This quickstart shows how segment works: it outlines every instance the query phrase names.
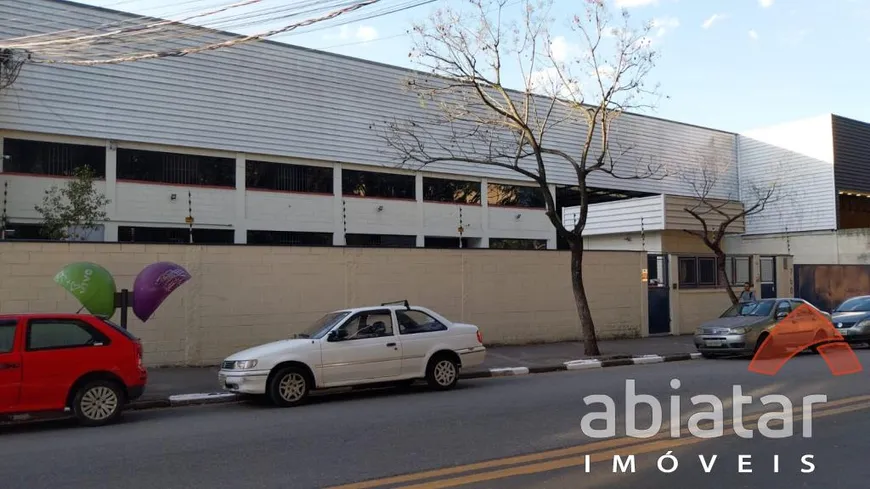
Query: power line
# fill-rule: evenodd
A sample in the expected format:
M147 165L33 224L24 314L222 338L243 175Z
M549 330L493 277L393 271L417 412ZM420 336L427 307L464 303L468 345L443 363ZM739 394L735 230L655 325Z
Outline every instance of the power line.
M129 53L103 59L77 59L65 58L53 59L49 58L43 59L32 59L30 62L48 64L99 65L112 64L149 59L154 59L168 57L177 57L234 46L245 43L264 39L305 26L331 19L376 3L382 0L364 0L349 6L335 10L323 15L260 33L236 38L220 42L205 44L194 47L146 53Z
M29 42L14 38L6 41L8 43L0 46L9 49L23 49L27 50L46 46L68 44L89 43L98 42L100 39L145 31L179 23L188 22L195 19L224 12L230 9L257 3L263 0L242 0L240 2L208 11L196 13L178 21L162 20L148 24L142 24L116 29L106 32L87 34L69 38L64 37L42 40L33 40L36 38L52 36L52 33L28 37Z
M36 29L50 31L47 33L72 32L84 31L84 29L61 29L66 24L62 21L54 20L40 22L22 23L25 18L14 18L5 20L9 25L14 27L19 30L27 31ZM130 24L150 17L139 13L129 19L108 23L97 27L101 27L106 28ZM164 17L171 17L177 15L186 15L203 9L201 8L188 8L187 9L164 14ZM173 4L173 8L197 3L201 3L205 1L213 2L216 0L182 0ZM117 6L129 3L139 2L142 0L122 0L122 1L102 7L109 10L118 10ZM73 5L61 10L58 16L61 14L74 12L82 7L78 5ZM138 11L143 12L165 8L151 6ZM47 35L45 34L35 34L38 35Z
M226 5L207 11L197 11L183 19L168 20L139 17L136 21L114 22L91 28L74 29L27 36L0 41L0 47L19 49L34 49L39 46L44 52L48 45L63 45L64 49L83 46L100 48L108 46L111 42L126 41L150 42L169 40L182 40L190 38L202 38L206 32L191 25L184 25L186 21L209 17L262 2L259 0L237 0L234 4ZM356 2L349 0L340 1L302 0L280 6L254 10L225 16L214 21L200 22L198 26L210 29L230 30L321 12L326 8L338 9L353 6ZM120 27L109 31L101 30L110 27Z
M324 25L304 31L311 32L384 16L432 3L438 0L409 0L380 8L368 9L361 15L355 15L356 11L374 4L390 0L297 0L278 6L262 5L262 0L237 0L231 4L225 4L207 11L193 10L182 21L141 17L119 22L104 23L94 28L83 28L26 36L0 42L0 47L27 51L31 62L93 65L187 55L264 39L280 34L293 34L300 28L320 23ZM228 30L274 22L318 13L328 6L333 7L331 12L255 34L241 35L229 40L216 41L214 29ZM194 19L210 19L203 25L193 26L181 22ZM246 11L241 10L256 4L262 7ZM202 0L194 0L182 3L194 3ZM117 27L106 32L106 27ZM340 17L338 22L331 21Z

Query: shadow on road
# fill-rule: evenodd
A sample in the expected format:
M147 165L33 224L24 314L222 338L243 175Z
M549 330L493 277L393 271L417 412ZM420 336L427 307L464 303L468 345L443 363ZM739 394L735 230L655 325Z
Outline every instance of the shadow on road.
M159 408L125 412L119 424L134 423L143 418L152 419L168 416L188 415L199 416L202 409L238 406L256 412L263 409L282 411L286 411L288 415L311 406L383 398L401 398L407 396L436 395L448 395L470 389L479 388L465 381L458 384L452 391L444 392L433 391L423 384L403 387L389 386L372 387L360 389L331 390L313 393L307 402L303 405L291 408L281 408L273 406L266 398L254 397L244 398L235 404L184 406L168 408ZM32 420L17 422L0 423L0 436L13 434L34 433L56 430L71 429L93 430L112 429L111 425L102 427L88 428L79 426L72 415L59 418Z

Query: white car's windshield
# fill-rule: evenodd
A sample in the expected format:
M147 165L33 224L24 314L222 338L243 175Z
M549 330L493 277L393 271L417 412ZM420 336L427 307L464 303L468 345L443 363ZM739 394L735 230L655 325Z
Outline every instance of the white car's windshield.
M835 312L870 312L870 297L860 297L858 298L853 298L845 301L833 311Z
M350 313L346 312L333 312L325 315L318 320L296 336L302 338L320 339L335 325L346 317Z
M758 301L738 304L733 306L720 316L721 318L746 316L761 317L769 315L773 306L773 301Z

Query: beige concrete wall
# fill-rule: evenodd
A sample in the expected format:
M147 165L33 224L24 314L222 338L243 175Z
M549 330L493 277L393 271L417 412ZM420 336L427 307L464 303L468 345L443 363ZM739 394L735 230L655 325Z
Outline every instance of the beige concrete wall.
M568 252L547 251L386 249L67 243L6 243L0 243L0 312L70 312L79 309L76 301L52 281L55 274L67 263L90 260L105 267L115 276L118 288L131 288L133 279L144 266L159 261L173 261L185 267L194 277L163 304L149 323L143 324L131 315L130 331L142 338L148 365L193 365L214 364L232 352L261 343L289 337L329 310L405 299L435 309L453 320L478 324L488 344L516 344L578 339L579 328L570 281ZM601 338L638 336L647 331L646 286L641 280L640 270L646 266L643 252L595 252L587 252L584 271L592 312Z
M732 305L725 289L699 289L697 290L681 290L676 294L672 294L678 296L679 313L678 334L692 334L697 327L704 322L716 318Z
M787 256L778 256L775 261L776 271L776 279L777 297L795 297L794 282L794 270L793 257Z

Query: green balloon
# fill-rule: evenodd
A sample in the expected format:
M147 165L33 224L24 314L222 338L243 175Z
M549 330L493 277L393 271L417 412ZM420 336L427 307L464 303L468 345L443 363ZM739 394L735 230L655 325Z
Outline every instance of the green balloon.
M78 299L81 304L93 315L111 317L115 311L115 300L116 286L113 276L104 268L99 265L88 262L76 262L66 266L54 277L54 281L60 285Z

